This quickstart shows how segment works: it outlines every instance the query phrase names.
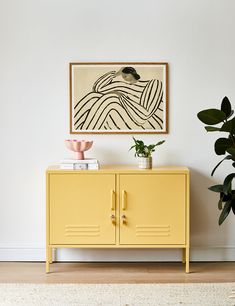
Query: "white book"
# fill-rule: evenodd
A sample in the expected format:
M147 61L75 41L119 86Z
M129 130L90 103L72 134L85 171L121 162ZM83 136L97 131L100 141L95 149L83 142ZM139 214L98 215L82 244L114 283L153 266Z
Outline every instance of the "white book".
M98 170L99 169L99 165L97 164L98 165L94 164L88 164L88 170Z
M67 170L65 169L72 170L74 169L74 165L72 164L67 165L69 164L60 164L60 169L63 169Z
M97 164L98 162L98 160L96 159L88 158L83 160L71 159L64 159L59 163L64 164Z
M88 164L73 164L74 168L74 170L87 170L88 166Z
M87 170L88 168L88 164L60 164L60 169L69 170Z
M94 163L90 164L84 163L78 164L80 163L61 163L63 164L59 164L60 168L60 169L77 170L98 170L100 167L98 163Z

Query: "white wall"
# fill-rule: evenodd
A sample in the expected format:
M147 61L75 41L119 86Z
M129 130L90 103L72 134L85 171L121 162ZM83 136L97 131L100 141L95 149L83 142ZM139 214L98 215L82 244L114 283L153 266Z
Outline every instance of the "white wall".
M154 157L155 165L185 165L191 168L191 232L192 260L227 260L235 258L235 217L231 214L225 224L220 227L217 224L218 215L216 195L207 190L208 186L222 180L230 168L225 164L212 179L209 172L220 158L214 155L213 144L217 134L205 134L202 124L196 118L197 112L204 108L218 107L223 96L227 95L233 102L235 98L234 76L235 66L235 1L231 0L216 1L212 0L120 0L116 1L104 0L14 0L0 0L0 137L1 141L0 194L0 260L43 260L45 243L45 170L47 166L68 155L63 142L69 136L69 110L68 63L74 61L169 61L169 124L170 132L167 136L141 135L148 143L162 138L168 140ZM179 251L139 250L67 250L59 253L58 258L62 260L70 259L87 260L159 260L179 258ZM132 153L127 151L132 141L130 135L90 135L85 138L95 140L94 146L88 155L96 157L104 164L121 163L132 164L136 163Z

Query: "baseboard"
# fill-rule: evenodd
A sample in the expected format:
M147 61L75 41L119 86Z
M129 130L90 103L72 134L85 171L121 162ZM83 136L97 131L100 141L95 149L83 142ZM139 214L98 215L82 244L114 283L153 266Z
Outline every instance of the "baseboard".
M89 261L99 262L106 261L114 262L129 261L137 262L139 261L143 262L154 261L181 261L181 255L182 253L180 249L60 249L55 252L54 256L55 260L63 262L68 261ZM45 261L45 248L31 245L11 245L0 245L0 261ZM235 246L191 246L190 259L192 261L235 261Z

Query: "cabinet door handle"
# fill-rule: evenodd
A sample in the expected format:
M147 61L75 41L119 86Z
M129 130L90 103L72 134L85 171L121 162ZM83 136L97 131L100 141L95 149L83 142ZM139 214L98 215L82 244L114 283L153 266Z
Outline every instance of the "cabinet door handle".
M111 210L115 210L115 191L113 190L111 190Z
M126 224L126 216L124 215L121 216L122 220L122 224Z
M122 210L125 210L126 208L126 192L124 189L122 192Z
M115 215L112 214L110 217L113 224L115 224L115 218L116 220Z

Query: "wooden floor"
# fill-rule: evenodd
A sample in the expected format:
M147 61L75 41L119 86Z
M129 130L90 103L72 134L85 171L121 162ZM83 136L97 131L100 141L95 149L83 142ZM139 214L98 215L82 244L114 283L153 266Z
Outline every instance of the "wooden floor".
M45 274L45 263L17 262L0 262L0 282L35 283L181 283L204 282L235 282L235 262L191 263L191 274L185 274L184 267L181 263L53 263L51 266L51 274Z

